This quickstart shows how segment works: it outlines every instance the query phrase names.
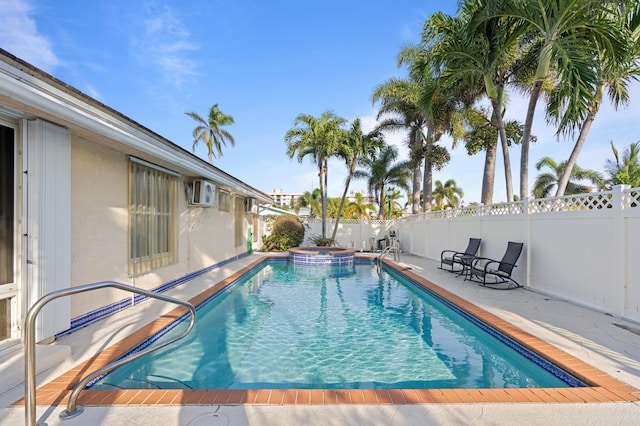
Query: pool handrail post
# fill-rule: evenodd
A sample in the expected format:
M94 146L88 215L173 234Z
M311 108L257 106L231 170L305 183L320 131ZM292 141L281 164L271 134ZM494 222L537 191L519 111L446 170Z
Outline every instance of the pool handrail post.
M190 312L190 321L186 331L156 346L138 352L127 357L110 363L106 366L91 373L77 384L70 395L66 410L60 413L60 419L68 419L79 415L82 411L81 407L76 407L76 402L79 394L90 380L99 375L176 341L186 336L191 330L195 322L196 311L192 304L174 298L113 281L105 281L54 291L40 298L29 310L25 318L24 350L25 358L25 425L30 426L36 426L36 407L35 403L36 389L36 377L35 369L36 365L35 352L35 319L42 308L48 303L58 298L88 291L111 287L172 303L184 306Z

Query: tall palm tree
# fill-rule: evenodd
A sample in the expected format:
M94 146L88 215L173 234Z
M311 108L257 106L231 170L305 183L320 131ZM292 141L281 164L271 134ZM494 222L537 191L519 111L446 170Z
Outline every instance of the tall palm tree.
M345 161L348 172L345 182L345 188L338 207L336 219L331 239L335 240L340 218L351 180L356 170L356 165L369 157L375 155L375 152L384 146L384 139L382 135L379 131L374 131L364 134L361 128L361 121L357 117L352 123L343 143L338 146L337 155Z
M343 118L339 117L331 111L326 111L317 118L307 114L299 114L294 121L294 127L286 132L285 139L287 146L286 151L289 158L297 157L298 162L302 163L303 159L308 156L311 158L312 163L316 164L318 168L319 187L321 192L322 216L322 238L326 238L326 207L327 193L328 159L336 153L339 142L344 136L344 132L340 127L347 121Z
M373 195L379 209L379 217L384 217L384 205L387 187L392 185L407 191L409 190L408 180L411 178L411 169L409 161L403 161L394 163L398 156L397 148L391 145L387 145L378 153L362 162L363 169L356 170L354 174L354 178L359 179L366 178L368 182L368 192Z
M217 153L217 157L222 157L222 144L226 147L227 141L231 146L235 146L235 142L233 136L226 130L221 127L234 124L234 119L229 115L224 114L219 108L218 104L214 104L209 111L207 120L204 120L201 116L194 112L185 112L185 114L195 120L198 124L194 129L192 133L194 140L192 148L194 152L199 141L201 141L207 145L209 161L213 165L213 159L216 155L214 149Z
M507 17L519 20L523 33L527 33L529 44L525 56L530 59L535 69L521 144L520 185L520 197L525 198L528 193L528 171L530 138L536 105L542 92L543 82L549 78L553 70L555 76L560 82L573 90L573 94L566 104L564 113L567 119L576 120L580 117L584 118L585 112L594 95L594 88L597 83L597 51L596 44L617 56L621 51L621 40L616 28L612 26L601 11L613 8L616 2L608 2L592 0L554 0L514 1L488 0L486 6L474 19L475 24L498 17Z
M426 195L423 199L423 211L431 211L433 169L440 170L450 159L450 154L446 148L438 144L443 134L448 134L452 137L454 146L463 134L463 126L461 110L469 106L475 98L475 94L468 88L459 84L444 86L440 77L441 70L439 64L433 61L433 55L426 42L418 46L409 46L403 49L399 56L399 63L408 65L411 78L419 83L420 87L418 105L427 118L427 131L426 136L421 130L424 163L423 184L423 190Z
M623 184L629 185L632 187L640 187L640 141L631 144L623 153L621 158L618 151L611 141L611 146L614 156L614 160L607 159L605 166L605 170L609 176L607 183L610 188L616 185Z
M490 125L496 129L502 148L507 200L511 201L513 197L513 189L509 151L509 141L504 120L506 101L506 86L516 80L516 63L522 30L516 25L514 20L500 17L485 20L472 24L474 15L485 6L485 0L469 0L463 3L458 17L451 17L442 13L435 14L428 22L423 33L423 39L431 40L434 45L433 50L435 57L443 66L442 78L448 82L461 83L468 88L480 92L488 98L492 107ZM486 152L481 201L484 205L492 202L496 146L486 144Z
M462 189L458 187L454 179L448 179L444 184L440 181L436 179L433 195L437 210L442 210L446 208L456 208L460 206L462 198L464 194Z
M554 187L558 185L561 178L567 167L567 161L556 163L551 157L542 157L536 164L535 168L539 171L545 168L550 170L538 175L533 185L532 194L533 198L546 198L550 196ZM571 178L575 180L589 180L595 187L599 188L602 186L603 178L598 172L591 170L581 168L576 164L572 169ZM579 194L589 192L593 189L593 187L575 182L570 180L567 186L566 194Z
M460 102L465 95L458 91L463 88L459 87L455 90L441 86L439 80L428 77L423 80L425 87L425 93L420 102L427 112L429 118L428 133L423 136L425 141L424 148L424 164L423 189L425 196L423 202L423 211L430 211L433 187L433 170L441 170L450 159L450 155L446 148L438 144L444 133L452 137L454 147L463 135L463 115L460 110L466 107L462 105L467 101Z
M420 86L415 80L403 80L393 78L376 87L372 96L373 103L380 101L381 105L377 115L377 119L385 118L378 126L379 130L402 131L408 132L407 145L409 149L411 165L413 172L411 202L413 215L420 212L420 196L422 181L422 174L421 165L423 158L423 148L422 131L427 124L427 118L423 110L418 103L420 95Z
M615 109L628 104L629 100L628 83L632 80L637 80L640 76L640 33L637 15L640 8L638 0L629 0L621 2L624 6L621 12L608 17L613 25L620 27L620 31L627 34L622 40L625 44L622 57L618 58L598 44L598 81L593 98L587 107L587 114L583 121L579 123L580 131L563 174L557 187L556 196L564 195L566 189L578 156L585 142L589 131L599 109L606 92ZM557 119L559 118L565 99L572 95L564 85L558 85L552 96L549 108L552 116Z

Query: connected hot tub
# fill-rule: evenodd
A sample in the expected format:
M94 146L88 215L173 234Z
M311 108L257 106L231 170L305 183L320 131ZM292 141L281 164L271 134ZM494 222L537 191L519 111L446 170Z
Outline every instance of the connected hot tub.
M302 265L345 265L354 263L355 255L355 249L336 247L311 247L297 247L289 249L289 260L295 264Z

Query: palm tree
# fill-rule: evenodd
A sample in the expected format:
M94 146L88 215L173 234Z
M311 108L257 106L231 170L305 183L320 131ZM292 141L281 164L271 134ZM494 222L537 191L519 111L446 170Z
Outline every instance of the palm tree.
M328 197L327 200L327 217L330 218L334 219L337 221L338 210L340 202L340 198L338 197Z
M418 105L427 118L427 131L426 135L421 131L423 146L422 156L424 160L423 190L426 195L423 199L423 211L431 211L433 169L440 170L450 159L450 155L446 148L437 144L445 133L452 137L454 146L463 134L463 127L461 110L469 106L475 98L475 94L467 87L460 85L443 86L440 76L441 70L438 63L433 61L433 52L424 46L424 41L422 46L410 46L403 49L399 57L399 63L408 65L411 78L419 83L420 87Z
M463 137L468 155L474 155L482 150L485 150L485 159L481 198L481 203L487 205L493 203L493 193L495 165L499 134L498 124L495 119L495 114L484 108L479 107L470 109L465 113L465 122L467 128ZM519 143L522 135L522 130L523 126L515 120L508 120L503 123L505 133L507 140L507 150L511 145ZM510 203L514 198L508 199L506 200ZM509 193L513 196L513 191Z
M402 192L394 188L389 188L386 195L386 199L389 216L388 219L401 217L403 213L402 206L399 201L402 196Z
M520 22L522 32L528 35L528 49L524 53L535 69L521 144L520 198L525 198L528 193L528 170L530 138L536 106L542 90L543 82L551 76L552 71L558 80L572 90L572 96L565 105L564 114L568 119L575 120L584 116L594 96L594 87L597 83L597 45L617 56L621 50L621 40L617 30L608 19L603 19L604 15L601 11L611 9L616 2L608 2L585 0L552 0L518 1L489 0L484 8L474 19L474 24L478 25L485 20L500 17L514 18Z
M443 210L446 208L456 208L460 206L462 198L464 194L462 189L458 187L454 179L448 179L443 185L441 181L436 180L433 195L437 210Z
M422 131L427 124L427 117L418 103L420 94L420 86L416 81L410 80L391 79L376 87L372 96L373 103L380 101L381 105L376 119L386 117L378 126L379 130L402 131L408 131L407 144L409 149L411 165L413 172L411 204L413 215L420 212L420 192L422 176L421 164L423 157L423 148Z
M310 208L310 216L316 216L320 213L322 209L321 204L321 193L319 188L316 188L311 192L308 191L304 192L302 196L296 199L295 207L295 211L298 212L302 208Z
M365 203L364 198L362 193L358 192L354 195L355 200L349 203L345 209L345 213L347 217L359 219L365 219L369 220L371 218L369 212L370 211L375 211L375 206L369 203Z
M558 185L561 178L567 167L567 161L556 163L551 157L542 157L536 164L536 169L539 171L546 167L549 171L538 175L533 185L532 194L533 198L546 198L550 196L554 187ZM575 180L588 180L599 189L602 186L603 178L598 172L581 168L576 164L572 169L571 178ZM566 191L567 194L581 194L592 191L593 187L577 183L569 180Z
M359 169L354 172L354 179L366 178L368 181L368 192L373 195L379 208L379 217L384 217L384 205L387 188L387 186L393 185L406 191L410 190L407 182L411 177L411 170L409 161L403 161L394 163L398 155L397 148L388 144L379 153L361 162L365 169Z
M384 139L382 135L379 131L373 131L367 134L362 133L360 118L356 118L352 123L344 141L339 145L337 155L345 161L348 172L345 182L345 187L337 212L336 219L331 239L335 240L340 218L351 180L356 169L357 164L369 157L375 155L376 150L381 149L384 145Z
M623 39L626 44L623 51L624 55L620 60L598 45L598 77L599 81L595 90L595 94L588 106L586 117L580 124L580 132L557 187L556 196L564 195L566 189L578 156L586 140L587 135L599 109L606 90L610 101L616 110L621 105L626 106L629 101L628 83L632 80L637 80L640 75L640 69L638 65L640 58L640 33L638 23L638 18L633 19L634 13L637 18L640 5L636 0L626 2L625 13L619 13L609 17L612 25L619 26L621 32L626 32L627 36ZM558 85L553 93L552 101L549 108L553 117L558 118L566 97L571 96L571 92L566 91L567 87L563 85ZM636 9L631 8L634 2Z
M624 152L621 159L618 152L612 141L611 146L614 156L614 160L607 160L605 166L605 170L609 176L607 183L610 188L616 185L625 184L635 188L640 186L640 141L631 144Z
M220 111L218 104L214 104L209 111L208 118L206 121L195 112L185 112L186 115L194 119L198 124L194 129L192 135L194 139L192 148L194 152L198 143L200 140L207 145L209 161L213 165L213 159L216 155L214 149L217 153L217 157L222 157L222 145L226 145L228 141L231 146L235 146L235 141L230 133L221 127L234 124L234 120L231 115L227 115Z
M442 78L446 85L462 83L467 88L483 94L489 99L492 107L491 118L489 122L499 136L502 149L507 198L510 202L513 198L513 189L509 151L509 138L504 120L506 100L506 86L516 79L516 64L521 33L521 29L515 25L515 20L498 17L472 24L474 15L484 7L485 0L470 0L462 3L459 17L451 17L442 13L436 13L429 21L422 36L434 44L433 51L435 58L443 67ZM485 164L481 200L484 205L492 202L496 149L496 145L488 144L486 148Z
M298 115L294 122L294 127L286 132L285 139L287 146L287 154L290 158L296 157L301 164L305 156L310 156L312 163L316 164L318 168L319 187L321 192L322 216L322 238L326 238L326 212L328 164L328 158L336 154L339 140L344 137L344 132L340 127L347 121L330 111L326 111L318 118L305 114Z

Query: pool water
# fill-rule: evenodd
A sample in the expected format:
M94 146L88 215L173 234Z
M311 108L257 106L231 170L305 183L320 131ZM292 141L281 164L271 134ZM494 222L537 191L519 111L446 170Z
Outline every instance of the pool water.
M104 377L93 388L230 389L287 388L312 389L353 389L563 387L569 386L544 362L534 362L497 339L494 334L482 329L447 305L398 275L384 270L380 273L370 263L345 266L301 266L286 262L269 262L264 266L247 275L243 280L198 308L196 325L189 337L123 366ZM185 326L180 325L159 340Z

